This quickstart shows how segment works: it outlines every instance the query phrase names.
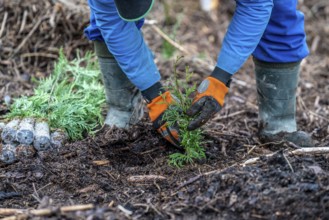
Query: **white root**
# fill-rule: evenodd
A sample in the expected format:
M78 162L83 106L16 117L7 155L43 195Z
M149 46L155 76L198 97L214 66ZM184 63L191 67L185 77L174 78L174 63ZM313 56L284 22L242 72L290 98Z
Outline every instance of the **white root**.
M17 159L16 151L16 147L14 145L10 144L5 144L7 145L3 145L1 149L0 160L1 161L4 163L9 164L14 163Z
M14 119L4 126L3 130L1 134L1 137L4 143L5 142L6 144L10 144L15 142L16 140L16 136L20 120L18 119Z
M50 141L53 148L57 149L63 147L66 142L68 138L68 136L65 132L60 130L57 130L52 133L51 133L50 137Z
M35 125L34 134L35 136L33 144L36 150L41 151L45 151L50 149L51 148L50 137L50 132L48 123L44 121L39 121L41 122L36 122Z
M35 120L32 118L25 118L20 122L18 132L17 130L16 138L19 143L29 145L33 143L34 137L34 126Z

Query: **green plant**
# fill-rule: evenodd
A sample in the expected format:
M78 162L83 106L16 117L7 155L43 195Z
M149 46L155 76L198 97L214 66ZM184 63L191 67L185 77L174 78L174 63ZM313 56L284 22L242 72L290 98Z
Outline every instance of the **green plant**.
M60 51L59 59L55 66L52 74L48 77L39 81L37 86L34 91L34 95L29 97L23 97L16 99L11 106L10 111L6 116L9 119L17 117L32 117L41 120L46 120L52 128L58 128L66 130L71 140L75 140L83 138L83 132L92 133L99 125L103 123L103 118L101 113L102 107L105 102L104 88L101 82L98 66L93 54L87 53L83 58L79 57L71 62L67 60L62 51Z
M186 112L192 104L193 98L192 100L191 95L196 89L196 84L190 85L190 80L193 73L190 72L188 66L185 67L185 79L180 81L178 78L177 65L178 67L179 62L182 57L178 57L176 61L174 67L174 75L167 88L177 99L177 101L170 105L168 109L164 115L164 120L166 120L169 126L177 126L178 124L180 134L181 144L184 147L185 153L175 153L169 156L169 164L177 167L181 167L187 163L191 163L195 160L205 158L205 151L202 146L203 142L202 132L200 128L192 131L187 130L188 125L192 118L187 115Z

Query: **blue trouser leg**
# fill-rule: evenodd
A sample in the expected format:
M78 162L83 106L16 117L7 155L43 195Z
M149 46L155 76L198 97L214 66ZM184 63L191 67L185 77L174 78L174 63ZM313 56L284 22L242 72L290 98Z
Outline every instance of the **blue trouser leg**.
M90 18L90 25L85 29L85 33L89 40L94 41L95 51L98 58L101 72L103 77L103 81L105 89L107 102L109 109L105 120L105 124L122 128L126 128L133 124L137 124L143 115L143 105L140 91L134 86L123 71L114 57L108 49L105 43L101 32L96 23L96 19L92 9L91 11Z
M96 24L96 19L93 11L91 9L90 11L90 23L88 27L86 29L85 27L84 33L86 37L90 40L94 41L96 40L100 41L104 41L104 40L100 31Z
M266 62L275 63L287 63L300 61L308 55L308 48L306 42L306 37L304 27L304 15L297 8L298 0L273 0L274 5L270 19L265 31L260 41L253 54L256 59Z
M122 20L118 13L114 0L88 0L88 4L91 12L91 22L89 27L84 31L89 40L103 40L106 44L108 49L113 55L121 68L128 78L138 89L142 91L150 87L160 80L160 74L153 59L153 55L145 41L140 30L143 20L135 22L129 22ZM101 35L102 39L99 39Z

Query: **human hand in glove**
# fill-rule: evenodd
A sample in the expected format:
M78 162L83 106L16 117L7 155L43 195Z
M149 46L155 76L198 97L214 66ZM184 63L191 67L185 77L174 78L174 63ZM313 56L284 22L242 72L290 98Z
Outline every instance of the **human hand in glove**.
M231 81L231 76L232 75L217 67L216 67L212 74L208 77L202 81L197 90L197 93L193 101L192 106L188 109L187 114L192 117L195 117L188 126L188 129L191 130L198 128L204 124L210 119L218 112L222 109L224 102L225 95L227 94L229 89L229 85Z
M142 92L148 103L147 106L149 110L149 116L154 128L168 141L176 147L180 147L179 128L175 126L169 126L167 122L163 120L164 113L168 108L170 104L174 102L173 98L169 91L164 91L160 83L158 83L146 91Z

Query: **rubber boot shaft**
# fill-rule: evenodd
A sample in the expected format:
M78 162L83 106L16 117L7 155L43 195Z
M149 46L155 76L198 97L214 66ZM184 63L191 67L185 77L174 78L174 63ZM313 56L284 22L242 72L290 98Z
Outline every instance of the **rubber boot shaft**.
M105 122L107 124L111 126L115 126L121 128L126 128L130 125L135 124L140 120L144 113L143 110L143 106L142 97L140 92L130 81L120 67L114 57L109 51L105 43L101 41L94 41L95 48L96 54L97 54L105 88L106 98L109 109Z
M264 132L271 133L277 133L281 131L292 132L297 130L295 115L296 109L296 93L299 75L299 63L278 65L280 64L275 64L263 63L259 61L255 61L255 68L257 88L259 111L260 126L262 127Z
M295 116L296 112L296 92L298 84L299 76L300 62L290 63L267 63L254 59L255 67L257 91L258 98L260 130L259 134L260 138L267 142L284 140L292 142L300 146L307 147L312 143L310 136L304 132L297 131L296 118Z

